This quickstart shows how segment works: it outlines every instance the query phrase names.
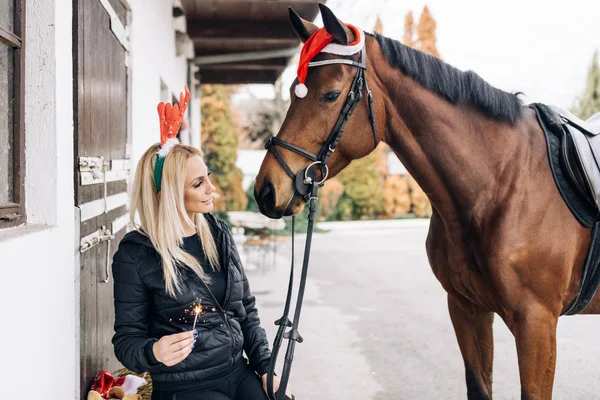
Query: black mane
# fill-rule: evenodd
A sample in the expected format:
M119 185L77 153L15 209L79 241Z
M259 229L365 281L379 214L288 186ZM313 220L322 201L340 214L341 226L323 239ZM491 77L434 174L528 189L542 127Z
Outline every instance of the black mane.
M520 119L523 105L516 95L508 93L493 87L472 71L463 72L435 57L409 47L395 40L377 34L373 34L380 46L383 54L390 64L398 68L423 86L433 91L454 104L462 100L467 101L492 118L513 123Z

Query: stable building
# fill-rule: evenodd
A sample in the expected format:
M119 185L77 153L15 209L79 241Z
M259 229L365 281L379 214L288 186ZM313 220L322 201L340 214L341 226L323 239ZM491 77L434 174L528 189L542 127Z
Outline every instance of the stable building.
M161 101L173 101L186 84L193 95L186 118L189 126L180 133L182 143L200 146L200 83L274 83L300 46L289 25L287 6L292 6L305 18L314 18L318 12L317 1L239 0L7 0L0 5L0 219L0 265L5 274L0 287L3 323L0 335L0 353L12 366L4 373L6 397L20 397L58 399L84 399L93 377L101 370L116 371L122 367L115 359L111 342L114 321L111 259L128 227L128 193L137 161L148 146L160 140L155 106ZM34 374L36 385L29 383Z

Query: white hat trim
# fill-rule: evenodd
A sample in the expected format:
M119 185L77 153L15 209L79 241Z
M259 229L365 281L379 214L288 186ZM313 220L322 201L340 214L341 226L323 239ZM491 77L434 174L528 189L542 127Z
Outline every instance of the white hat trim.
M363 49L365 44L365 33L359 28L355 28L358 30L360 37L360 41L356 44L351 46L349 45L343 45L336 43L331 43L326 46L321 52L325 53L338 55L345 56L349 56L357 53Z

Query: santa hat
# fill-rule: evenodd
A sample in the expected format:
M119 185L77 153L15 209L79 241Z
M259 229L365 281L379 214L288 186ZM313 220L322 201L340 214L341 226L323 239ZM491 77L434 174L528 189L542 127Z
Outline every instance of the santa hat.
M350 24L346 25L351 29L355 36L355 41L347 45L343 45L335 43L331 43L335 38L326 31L324 27L319 29L309 37L304 44L300 54L297 76L300 83L296 85L295 90L296 97L303 98L309 93L305 83L310 61L317 55L322 52L336 55L349 56L358 53L364 48L365 38L363 31Z
M139 388L147 383L145 379L134 375L126 375L116 378L113 377L109 371L103 370L98 373L92 383L90 390L92 392L96 392L97 395L88 396L88 398L105 399L111 398L111 396L115 388L121 388L120 392L124 395L132 394L136 394Z

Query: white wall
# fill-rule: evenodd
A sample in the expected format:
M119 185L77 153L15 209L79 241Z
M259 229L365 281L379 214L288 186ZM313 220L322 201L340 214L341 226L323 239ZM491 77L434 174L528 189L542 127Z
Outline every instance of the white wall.
M74 252L73 136L72 65L72 10L61 0L28 0L26 14L25 128L26 136L26 202L28 221L26 226L0 230L0 264L3 274L0 284L0 298L2 321L0 333L0 357L7 362L2 372L3 390L3 395L8 398L74 398L69 394L78 392L78 359L76 351L79 347L77 328ZM59 3L63 4L57 13Z
M168 87L171 94L179 95L187 84L187 60L182 56L177 58L175 47L175 33L173 29L172 4L171 0L131 0L132 13L131 36L132 98L132 175L141 156L149 146L160 141L160 132L156 107L160 100L160 80L162 79ZM192 102L189 107L200 107Z
M6 368L2 368L2 382L11 382L3 387L3 396L10 398L21 398L24 392L27 398L60 399L79 398L79 275L75 268L76 245L74 216L73 141L72 8L65 6L65 0L28 0L26 11L25 132L26 162L25 191L28 222L23 226L0 230L0 249L3 277L0 281L0 298L2 321L0 333L0 357L5 360ZM155 105L160 101L160 78L167 84L171 92L179 93L187 83L187 63L184 57L175 57L175 38L172 26L170 1L154 0L133 0L132 7L131 47L132 51L132 157L135 164L147 147L160 139Z

